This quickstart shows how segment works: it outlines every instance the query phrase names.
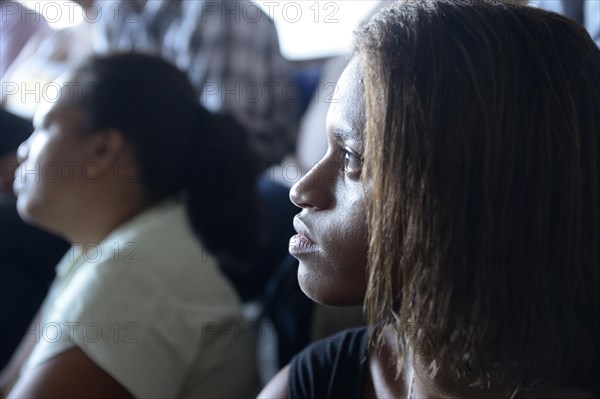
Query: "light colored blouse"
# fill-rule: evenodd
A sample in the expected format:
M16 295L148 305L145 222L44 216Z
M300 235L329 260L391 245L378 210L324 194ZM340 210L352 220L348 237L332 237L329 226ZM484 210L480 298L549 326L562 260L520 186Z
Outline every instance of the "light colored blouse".
M85 249L75 243L57 267L57 276L42 307L40 324L35 332L38 342L21 373L27 372L57 354L76 346L136 397L185 398L224 397L229 398L249 397L255 390L257 383L253 340L244 337L245 328L236 294L220 272L215 261L194 236L188 223L184 204L174 200L168 200L141 213L118 228L98 245L88 245Z

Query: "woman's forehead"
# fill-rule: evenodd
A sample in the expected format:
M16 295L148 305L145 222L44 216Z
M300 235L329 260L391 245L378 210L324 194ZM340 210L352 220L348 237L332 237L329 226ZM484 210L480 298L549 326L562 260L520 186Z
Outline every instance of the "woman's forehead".
M345 100L353 102L365 102L361 99L364 95L364 87L362 81L362 68L359 60L355 57L350 62L341 75L338 81L336 92L333 97L334 102L341 102Z
M362 69L358 60L354 58L345 69L337 83L336 91L332 99L327 119L327 124L329 128L346 132L353 132L356 134L361 134L366 122L365 117L364 86L362 82Z

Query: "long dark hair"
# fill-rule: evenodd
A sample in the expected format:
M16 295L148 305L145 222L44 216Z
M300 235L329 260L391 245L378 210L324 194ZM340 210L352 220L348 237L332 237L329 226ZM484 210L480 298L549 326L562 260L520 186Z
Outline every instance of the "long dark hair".
M597 389L600 360L600 88L600 52L584 29L564 16L496 0L408 0L380 13L359 33L357 54L363 64L367 112L365 168L373 192L368 204L370 240L366 308L371 323L387 322L399 325L401 354L407 343L419 354L432 378L442 369L459 383L482 387L488 384L507 386Z
M153 56L129 53L90 57L77 67L74 74L80 86L75 92L74 104L83 110L85 123L82 128L92 134L106 128L116 128L134 145L143 184L155 202L183 192L187 195L188 212L193 228L209 251L221 257L247 260L256 254L258 210L254 184L258 173L258 165L244 129L233 117L211 113L198 104L196 94L186 75L168 62Z

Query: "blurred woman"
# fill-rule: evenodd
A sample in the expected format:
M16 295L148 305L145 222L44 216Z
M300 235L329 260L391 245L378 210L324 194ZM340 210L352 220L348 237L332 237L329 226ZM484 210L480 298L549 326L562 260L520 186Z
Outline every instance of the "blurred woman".
M599 395L600 268L600 52L586 32L575 23L557 14L496 0L410 0L379 13L359 34L358 51L339 81L340 89L328 116L328 153L291 191L290 197L303 211L293 220L298 233L290 242L290 252L300 260L298 279L305 293L318 302L339 306L364 302L370 328L350 330L308 348L292 360L264 390L260 397L319 398L473 398L591 398Z
M8 397L248 397L256 387L253 346L240 333L245 331L236 294L218 270L215 256L246 260L253 255L256 217L254 159L242 128L231 118L211 114L198 105L194 91L185 74L166 62L150 56L127 54L90 58L64 79L59 98L37 113L33 135L18 148L19 163L14 184L19 214L26 220L69 239L73 246L57 267L57 276L41 309L11 367L5 371L4 381L17 380Z

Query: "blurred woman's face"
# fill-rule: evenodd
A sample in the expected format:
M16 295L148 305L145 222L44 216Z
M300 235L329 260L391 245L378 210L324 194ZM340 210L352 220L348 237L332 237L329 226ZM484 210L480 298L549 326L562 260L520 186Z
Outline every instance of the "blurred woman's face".
M363 88L360 69L356 60L352 61L339 79L337 93L334 97L327 118L328 151L317 165L291 188L290 197L293 203L303 210L293 219L297 234L290 239L289 252L299 260L298 280L303 291L315 301L331 305L356 305L362 303L366 288L367 236L365 199L366 193L361 181L363 145L362 135L365 125L365 114Z
M16 208L23 219L54 231L60 232L60 226L81 208L81 194L86 190L82 182L95 179L100 171L85 162L86 149L85 145L90 136L81 133L81 112L70 103L66 94L53 103L41 105L34 119L35 130L30 137L19 146L17 153L19 166L15 173L13 189L18 198Z

